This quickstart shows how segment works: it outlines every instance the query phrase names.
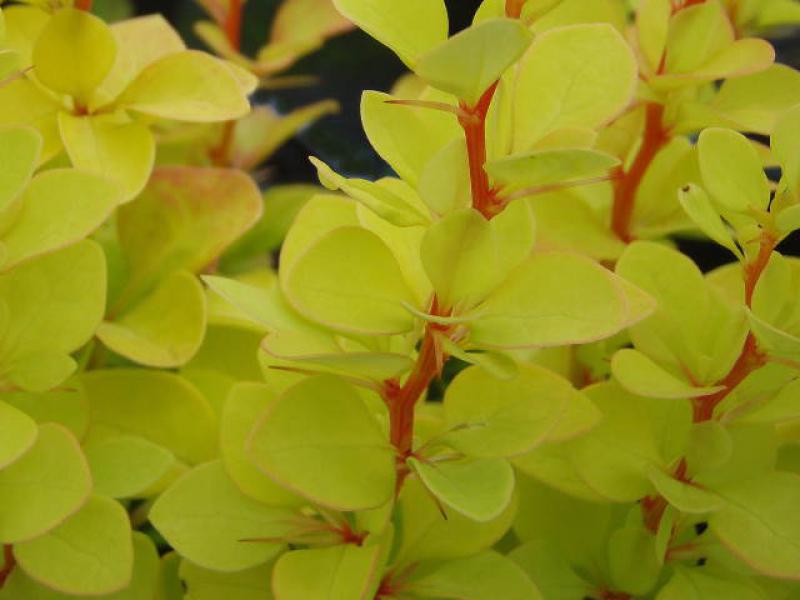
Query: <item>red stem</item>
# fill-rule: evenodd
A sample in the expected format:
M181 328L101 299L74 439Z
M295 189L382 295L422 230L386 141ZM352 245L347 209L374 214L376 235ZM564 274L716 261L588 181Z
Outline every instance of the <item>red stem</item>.
M502 210L502 205L497 205L495 193L490 186L488 175L484 169L487 154L485 138L486 120L489 108L499 82L495 82L481 97L475 106L468 106L462 102L461 107L463 115L459 117L459 122L464 131L467 146L473 207L489 219Z
M618 168L612 212L612 229L619 239L627 243L633 240L630 229L637 191L646 172L656 155L670 139L670 134L663 125L664 106L656 103L646 104L644 137L640 148L628 171Z
M225 31L228 39L234 50L239 51L241 48L241 30L243 6L243 0L229 0L229 7L225 24Z
M93 5L93 0L75 0L75 9L82 10L87 12L91 12Z
M526 0L506 0L505 7L506 16L510 18L520 18L524 4L525 4Z
M5 545L3 548L3 552L4 558L3 567L0 571L0 589L4 586L5 582L16 566L16 562L11 545Z

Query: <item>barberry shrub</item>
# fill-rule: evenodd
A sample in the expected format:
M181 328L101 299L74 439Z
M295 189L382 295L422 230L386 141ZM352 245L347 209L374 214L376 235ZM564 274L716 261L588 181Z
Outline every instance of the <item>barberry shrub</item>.
M213 18L197 31L221 58L188 49L158 16L105 25L80 0L8 6L0 21L0 542L4 548L1 600L59 600L92 596L120 600L439 600L716 600L800 598L800 387L800 262L776 250L800 225L800 74L779 64L760 31L800 22L800 6L791 0L485 0L469 28L451 37L443 0L332 0L290 0L256 59L239 53L242 4L237 0L201 1ZM323 105L283 119L246 101L255 88L274 85L277 72L346 27L344 17L390 48L413 72L391 93L365 92L361 109L366 136L396 174L374 182L345 176L313 157L323 187L259 192L251 176L269 152L298 126L330 110ZM731 264L704 275L674 240L703 236L731 252ZM279 269L273 271L268 253L280 245Z

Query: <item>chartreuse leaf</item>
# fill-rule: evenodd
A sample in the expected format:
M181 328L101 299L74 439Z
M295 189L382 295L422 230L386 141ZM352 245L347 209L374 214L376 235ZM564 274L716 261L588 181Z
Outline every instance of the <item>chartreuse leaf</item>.
M269 507L243 495L228 478L221 463L217 461L199 466L185 474L159 497L150 511L150 521L175 549L184 557L201 567L223 572L241 571L267 562L282 549L282 543L272 540L287 534L292 528L293 512L288 509Z
M120 591L102 596L104 600L137 600L153 598L156 591L159 563L158 554L154 545L148 536L138 532L133 531L133 545L134 559L133 572L130 584ZM75 599L74 595L62 593L44 585L27 576L21 568L13 571L0 593L0 598L7 600L22 598L29 600L66 600Z
M437 88L450 93L471 106L475 105L486 90L500 78L506 69L519 59L533 39L532 33L517 19L492 19L466 29L420 57L414 68L415 73Z
M508 555L536 584L545 598L555 600L572 600L576 598L590 597L593 586L579 577L573 570L565 558L559 554L556 545L542 539L527 542L517 547Z
M351 544L322 548L296 550L283 554L276 563L273 571L272 590L276 598L288 600L366 600L373 598L380 581L380 561L382 553L379 545L361 547Z
M774 472L762 476L732 482L715 490L725 499L726 503L719 511L709 517L710 528L726 547L755 570L771 577L795 578L800 570L800 523L796 509L800 493L800 477L792 473Z
M392 96L374 91L364 91L361 102L361 118L364 130L371 144L379 154L403 179L415 186L431 160L452 140L463 138L457 122L451 115L444 112L431 110L423 111L412 107L389 104L388 101L397 99Z
M192 464L210 460L216 453L216 426L213 411L203 396L184 379L172 373L150 370L124 369L93 371L83 374L81 380L85 388L91 411L91 425L87 437L87 444L97 439L105 439L110 434L127 434L141 437L169 450L180 460Z
M714 241L731 251L737 258L742 259L743 255L734 240L732 231L723 221L719 213L714 207L705 191L701 187L691 184L679 191L679 200L684 210L701 231Z
M31 539L44 534L73 514L85 503L91 492L91 479L90 472L76 439L60 425L46 424L40 426L38 436L33 446L18 460L0 471L0 542L9 544Z
M111 70L114 63L117 49L116 42L110 28L100 19L87 12L68 8L58 11L47 23L38 37L33 49L34 72L39 80L46 86L56 92L74 97L76 101L86 106L91 99L92 94Z
M430 567L415 575L408 584L410 590L425 597L448 598L463 600L493 600L497 598L512 600L539 600L543 598L539 591L519 566L507 557L492 551L487 551L471 557L452 560Z
M128 435L120 435L88 443L84 449L92 474L95 492L115 498L129 498L138 496L153 486L169 473L176 465L176 459L170 451L141 437Z
M116 101L118 105L146 115L179 121L212 122L236 119L249 113L250 106L233 71L223 62L203 52L189 50L168 55L144 68Z
M623 349L614 354L611 365L613 374L623 387L633 393L648 397L661 398L691 398L709 395L719 391L722 387L706 387L694 386L685 380L683 376L671 373L637 350L631 349Z
M262 350L276 358L296 363L302 368L323 373L344 374L379 382L396 377L412 369L414 365L413 360L405 354L385 352L371 352L364 347L345 349L328 332L277 332L268 335L261 345Z
M52 169L44 172L34 177L21 197L19 212L13 226L3 237L1 244L6 247L2 268L7 269L29 259L67 246L83 238L102 224L119 200L119 193L112 183L87 173L69 169Z
M406 332L413 327L414 317L404 308L403 304L416 305L415 297L402 275L397 261L385 244L374 234L360 227L342 227L331 232L321 239L281 272L283 290L292 306L305 317L330 327L356 333L382 335ZM351 260L357 256L364 260Z
M618 529L611 534L608 544L608 553L609 569L612 581L616 589L622 589L637 595L643 595L650 591L657 582L662 566L657 558L656 543L656 537L639 524L635 525L628 525Z
M734 41L734 34L720 3L712 2L688 7L677 14L670 25L667 43L667 52L665 66L666 71L672 73L683 73L690 72L700 67L716 54Z
M11 222L7 222L6 211L10 209L16 200L28 184L32 176L41 151L42 143L41 137L36 130L25 127L5 127L0 130L0 164L4 165L0 175L0 233L4 233L7 226Z
M423 265L436 293L441 307L446 308L454 306L471 306L482 300L498 282L495 265L497 254L495 238L490 223L479 213L470 207L447 215L427 229L420 248L420 253Z
M202 286L195 276L185 271L177 271L166 278L157 288L128 311L112 322L107 321L101 324L97 332L98 338L112 350L140 364L156 367L175 367L185 364L199 350L205 331L206 313L205 296Z
M606 24L593 24L561 27L539 34L519 64L514 113L515 130L513 147L515 151L525 151L548 132L566 127L595 128L609 121L627 106L635 90L637 73L636 62L627 43L614 28Z
M605 174L620 162L617 158L605 153L587 149L556 149L552 150L541 150L506 157L487 163L485 169L494 180L503 186L504 192L511 192L515 190L575 181Z
M393 224L401 227L426 224L428 220L417 207L413 206L389 189L377 183L361 179L348 179L339 175L323 162L311 156L311 161L317 169L320 181L326 188L333 191L340 190L346 194L367 207L379 216Z
M513 378L503 380L478 367L471 367L461 372L447 388L444 402L446 419L449 431L444 438L447 444L468 455L480 457L510 457L530 451L552 433L566 410L565 405L581 401L575 398L581 396L568 382L549 370L533 365L520 365L518 374Z
M379 425L354 388L331 376L320 376L306 379L295 385L268 406L249 439L249 450L252 458L260 468L278 483L318 504L341 510L361 510L380 506L389 499L393 490L395 477L394 452Z
M418 187L420 196L433 213L440 215L446 215L450 212L471 206L472 201L467 150L465 140L456 138L444 146L428 160L420 175Z
M652 300L636 288L620 279L599 265L579 255L553 252L537 254L523 263L482 303L468 315L475 320L470 323L471 334L470 341L476 345L490 347L545 347L589 342L608 337L639 321L653 310Z
M227 169L209 169L175 166L156 169L143 193L134 201L121 208L118 213L118 229L121 246L130 264L133 288L147 288L165 274L177 269L186 269L195 273L209 264L229 245L256 222L262 211L261 195L250 177L238 171Z
M613 382L605 382L586 388L585 392L601 411L604 417L589 433L571 442L571 461L581 478L596 492L609 499L619 502L633 501L649 493L651 485L647 476L650 466L660 464L661 459L647 403L642 399L626 392Z
M759 211L766 209L770 199L770 191L768 179L762 168L760 159L753 145L742 134L726 129L711 128L703 131L698 140L698 159L704 184L712 197L721 207L737 212L745 212L751 209Z
M429 491L445 504L468 518L481 522L486 522L497 518L507 507L511 501L514 485L514 476L512 468L504 459L474 459L451 461L419 460L412 457L407 462Z
M751 579L743 577L737 577L729 573L711 571L707 569L687 568L676 564L675 572L671 578L658 593L657 600L702 600L714 598L724 598L728 600L764 600L765 596L761 590L757 588Z
M223 573L201 568L188 561L181 561L179 573L181 582L185 588L185 600L218 600L222 598L229 600L272 600L273 596L269 587L272 565L262 565L249 569L232 573ZM183 600L184 596L181 590L179 598Z
M771 147L782 168L782 175L788 183L790 189L794 196L800 198L800 142L798 138L800 134L800 104L784 113L777 122L771 137Z
M16 461L28 451L34 444L38 435L37 423L27 415L10 404L0 401L0 469L4 468Z
M57 126L56 116L60 106L57 100L48 95L29 79L25 78L20 78L7 81L0 85L0 125L28 126L37 130L42 137L43 143L40 161L44 161L55 157L61 150L62 146ZM45 16L41 11L33 11Z
M702 514L712 512L721 507L724 501L715 494L695 484L679 480L657 468L653 468L649 472L650 479L658 493L662 496L673 506L685 513L697 513Z
M438 502L417 478L409 478L404 484L399 497L398 514L402 515L397 536L400 546L395 561L399 566L424 560L468 557L490 547L500 539L510 526L517 508L516 495L506 509L496 518L487 522L477 522Z
M103 176L115 182L122 191L121 201L129 201L139 194L146 184L151 172L155 158L155 140L148 127L143 124L132 121L126 122L111 116L102 115L77 117L60 111L58 118L61 137L72 164L77 168Z
M344 16L377 40L394 51L408 67L413 68L418 58L447 39L448 27L448 19L446 6L442 0L411 0L401 3L390 0L334 0L334 5ZM413 35L408 34L413 31Z
M647 62L650 72L657 71L666 47L669 29L669 22L672 15L672 6L669 0L642 0L636 13L636 28L638 36L638 45Z
M221 458L228 475L236 486L246 495L264 504L274 506L291 506L301 504L303 500L275 482L257 468L246 454L245 441L263 412L276 399L276 395L269 386L259 383L239 382L230 391L225 402L221 418L220 437L219 441Z
M68 355L89 339L99 323L105 304L105 262L102 250L95 242L83 241L66 249L35 259L0 276L0 296L4 301L8 317L6 327L0 340L0 351L6 378L26 391L45 391L62 382L76 366Z
M78 380L72 379L68 385L60 389L50 390L44 393L19 392L8 392L3 394L2 401L23 412L38 423L56 423L62 425L74 434L78 439L82 439L88 427L88 407L84 392Z
M61 524L41 537L14 545L14 555L20 567L32 578L47 586L64 593L79 595L96 595L113 593L129 585L131 581L134 557L129 518L122 506L113 500L102 496L92 496L79 511Z

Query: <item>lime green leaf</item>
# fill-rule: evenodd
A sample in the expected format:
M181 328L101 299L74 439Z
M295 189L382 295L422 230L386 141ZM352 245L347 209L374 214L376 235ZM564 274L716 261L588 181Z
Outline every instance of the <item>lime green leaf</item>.
M317 169L320 181L326 188L333 191L340 190L346 194L367 207L381 217L391 223L402 227L427 224L428 219L418 208L411 205L389 189L376 183L361 179L347 179L337 174L323 162L311 156L311 161Z
M106 437L110 434L128 434L141 437L173 452L179 460L193 464L208 460L215 455L217 438L215 418L212 409L198 391L182 378L172 373L132 369L116 369L86 373L81 377L90 404L92 424L86 441Z
M69 377L77 369L77 363L69 356L62 352L49 350L35 352L13 362L8 368L7 378L16 388L30 392L45 392L55 387Z
M479 346L498 347L541 347L583 343L609 337L646 316L653 310L652 301L642 293L597 264L581 256L563 253L540 253L529 259L512 272L508 279L483 302L472 311L475 321L471 323L471 342Z
M407 355L387 352L370 352L364 347L349 349L343 348L329 333L311 332L277 332L269 334L264 340L260 348L273 357L298 364L301 368L324 373L342 374L375 381L379 383L387 379L395 378L412 369L414 362Z
M504 457L517 455L530 451L552 433L565 411L565 405L581 401L577 397L582 396L567 381L548 370L534 365L521 365L517 376L511 379L501 380L481 368L473 367L461 372L447 388L444 402L447 424L450 431L444 438L447 444L466 454L479 457Z
M10 209L16 200L28 184L32 176L42 148L42 138L35 130L24 127L7 127L0 130L0 164L5 165L0 173L0 229L4 229L5 218L5 211Z
M16 461L28 451L34 444L38 435L38 429L35 421L12 405L0 401L0 469L4 468Z
M492 229L489 222L475 210L468 208L449 214L428 228L420 248L421 258L427 274L432 283L442 307L463 306L470 307L481 301L498 282L495 265L496 255L496 245Z
M800 148L798 141L800 134L800 104L784 113L777 122L771 138L771 144L772 150L782 167L782 173L789 185L790 189L795 196L800 196Z
M38 423L54 423L62 425L74 434L78 439L82 439L86 432L88 425L88 406L84 392L78 380L70 380L68 384L61 389L52 390L45 393L17 392L9 392L2 394L3 402L10 405L23 412Z
M239 489L246 495L262 503L272 506L292 506L303 502L302 499L277 484L257 468L247 455L245 449L245 441L257 422L259 417L268 405L275 401L276 395L267 385L255 383L240 382L231 389L225 402L221 418L220 441L220 453L226 472Z
M453 139L460 139L462 135L456 119L451 115L441 111L425 110L406 106L389 104L388 101L396 99L392 96L374 91L367 91L362 95L361 106L361 117L364 130L371 144L379 154L397 173L401 177L412 185L416 185L429 161Z
M469 28L456 35L419 58L414 68L415 73L439 89L453 94L470 106L474 106L487 89L499 79L508 67L517 61L533 40L531 32L517 19L492 19Z
M277 598L284 600L324 600L336 598L358 600L365 600L373 597L380 581L380 566L381 550L380 546L359 547L349 544L316 549L295 550L284 554L277 562L273 571L272 589Z
M659 398L692 398L710 395L722 389L720 386L712 387L703 387L695 386L685 380L682 376L671 373L642 353L632 349L623 349L614 354L611 365L612 371L617 380L630 392L648 397Z
M409 67L413 67L418 57L446 40L448 31L448 20L446 7L442 0L411 0L401 3L390 0L333 0L340 13L370 35L393 50Z
M464 139L456 138L436 152L425 165L420 175L418 188L420 196L433 213L440 215L446 215L453 211L471 206L472 201L468 157L466 144Z
M603 413L603 419L589 433L571 442L571 461L583 480L594 490L609 499L619 502L634 501L649 493L651 489L647 474L652 465L658 465L661 461L650 413L651 407L641 398L627 393L611 381L588 387L585 392Z
M622 527L613 532L609 538L608 551L609 568L612 581L616 589L623 589L633 594L644 595L653 588L658 579L662 566L659 562L655 546L656 537L639 525Z
M89 470L76 439L63 427L53 424L41 425L35 444L21 458L0 472L0 541L8 544L30 539L43 534L55 527L80 508L86 501L91 491L91 479Z
M572 569L566 559L557 552L555 545L544 540L534 540L517 547L508 555L536 584L545 598L552 600L573 600L577 598L590 597L594 587L579 577Z
M57 250L80 240L100 226L118 202L120 194L110 182L90 174L68 169L52 169L35 176L22 196L20 212L12 228L1 240L7 251L2 268L7 269L33 257Z
M768 205L770 198L769 183L756 150L745 137L731 130L712 128L702 132L698 141L698 158L704 184L714 200L721 206L736 212L745 212L749 209L764 210Z
M669 0L641 0L636 13L636 24L639 46L651 72L657 71L664 53L668 36L670 18L672 14L672 6Z
M665 66L666 73L684 73L693 71L699 68L715 55L734 42L734 33L720 2L711 2L688 7L676 14L670 25Z
M724 598L728 600L762 600L766 598L761 590L757 588L751 579L742 577L736 577L731 574L711 571L707 569L687 568L676 565L675 572L670 580L659 592L656 600L703 600L713 598Z
M269 584L271 576L272 565L263 565L250 569L233 573L222 573L201 568L188 561L182 561L180 565L180 581L185 587L185 600L218 600L222 598L229 600L273 600ZM181 590L179 598L183 600L184 596Z
M448 561L433 568L431 572L414 577L408 584L410 589L426 597L447 598L462 600L493 600L500 598L507 600L539 600L543 597L521 568L510 559L491 550L472 557Z
M695 484L679 480L659 469L654 468L649 471L650 479L657 491L662 496L673 506L682 512L691 514L696 513L700 514L712 512L721 507L723 501L712 492L706 490Z
M261 195L250 177L239 171L223 169L180 167L163 167L155 170L148 185L140 196L120 209L118 215L118 226L120 242L130 264L133 288L146 288L169 272L182 268L196 272L208 265L227 247L256 222L262 211Z
M689 184L679 192L679 201L688 215L700 229L704 233L714 241L731 251L740 260L744 257L734 241L732 232L722 219L719 213L714 207L704 190L696 185Z
M12 125L16 126L25 125L36 129L42 137L43 144L40 158L40 162L53 158L61 151L62 147L57 124L57 116L60 106L56 99L47 94L27 78L19 78L0 85L0 125Z
M486 163L485 169L494 180L503 186L504 193L522 189L576 181L606 174L609 169L619 164L619 160L615 157L605 153L587 149L556 149L554 150L542 150L510 156Z
M119 105L150 116L181 121L202 122L212 122L236 119L249 113L250 105L235 76L225 63L207 54L196 51L184 51L168 55L147 66L125 90L117 101Z
M109 27L100 19L85 11L70 9L62 9L51 18L40 34L33 49L33 62L36 75L44 85L57 92L72 96L85 106L89 101L94 91L108 74L113 66L117 49L115 39Z
M129 519L125 510L116 501L100 496L94 496L74 515L46 534L33 540L14 545L14 555L20 567L31 577L53 589L69 594L82 595L96 595L113 593L127 586L131 582L134 556Z
M149 295L131 309L112 322L107 321L101 324L97 332L98 338L112 350L140 364L157 367L175 367L185 364L197 352L203 339L206 319L205 297L202 286L195 276L185 271L177 271L169 276Z
M786 65L776 64L755 74L726 80L712 102L713 109L725 117L731 119L740 124L742 131L752 131L768 135L773 132L777 119L782 113L796 104L800 87L800 73ZM770 89L769 95L762 92L766 89Z
M710 528L726 547L758 572L773 577L794 578L800 569L800 521L797 516L796 506L800 498L800 477L789 473L775 472L761 477L742 480L716 490L727 502L722 509L712 515L709 520Z
M269 507L244 496L232 483L219 462L213 462L198 467L184 475L159 497L150 512L150 520L158 530L181 555L199 566L217 571L228 572L239 571L265 563L281 551L282 543L264 540L283 536L290 530L292 514L289 510Z
M102 115L77 117L61 112L59 116L59 126L62 140L73 165L77 168L103 176L116 183L122 191L121 201L128 201L138 195L147 183L155 160L155 141L153 135L145 125L135 122L121 122L115 118Z
M135 497L160 481L177 464L174 455L166 449L140 437L127 435L120 435L86 445L84 450L92 473L95 492L115 498L128 498Z
M444 559L468 557L494 545L509 528L517 509L516 497L513 497L505 511L495 519L487 522L477 522L441 504L429 493L418 479L410 478L404 483L399 499L398 513L402 515L399 524L398 538L400 545L395 563L400 565L432 559Z
M35 259L0 276L0 296L4 301L8 316L4 337L7 341L2 362L6 375L13 374L16 368L33 392L50 387L54 380L67 378L66 364L72 370L75 364L67 355L89 340L98 325L105 307L105 261L101 248L93 242L83 241L64 250Z
M516 91L514 151L528 150L533 143L550 131L566 127L595 128L608 122L627 106L635 90L637 74L636 62L627 43L614 28L606 24L564 26L538 35L521 62Z
M414 319L402 304L416 305L416 301L401 272L398 263L387 247L375 234L358 227L342 227L331 232L311 247L288 268L284 267L281 273L283 290L292 306L304 316L330 327L352 332L382 335L405 332L413 327ZM354 256L363 257L361 261L352 261Z
M145 67L168 55L187 50L185 45L178 34L163 16L155 14L123 20L112 25L111 29L117 42L117 58L111 71L96 92L94 105L102 105L115 99L136 77Z
M512 468L504 459L485 459L435 462L418 460L412 457L408 459L408 464L417 474L427 489L445 504L468 518L481 522L486 522L497 518L507 507L511 501L514 485L514 476Z
M261 420L254 430L249 443L252 458L258 466L278 483L316 503L340 510L361 510L380 506L389 499L394 487L394 451L378 424L354 388L331 376L321 376L304 380L289 389L277 400L268 406Z

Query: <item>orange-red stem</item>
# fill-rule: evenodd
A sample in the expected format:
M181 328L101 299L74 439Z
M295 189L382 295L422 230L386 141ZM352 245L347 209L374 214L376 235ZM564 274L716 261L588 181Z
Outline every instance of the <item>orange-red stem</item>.
M499 82L495 82L481 97L475 106L469 106L463 103L461 105L462 116L459 116L459 122L464 131L467 147L473 207L486 217L490 218L502 210L502 206L496 205L496 196L490 185L488 175L484 168L487 156L486 147L486 120L491 103Z
M233 49L237 51L241 50L241 33L243 6L243 0L229 0L229 7L225 23L225 29L226 35Z
M626 172L621 166L615 174L616 180L611 227L618 238L627 243L633 240L630 228L635 204L636 194L647 170L657 154L670 139L670 135L663 125L664 106L656 103L647 103L645 110L645 129L642 143L633 162Z
M75 8L81 10L89 12L93 9L93 0L75 0Z
M3 566L0 570L0 588L2 588L5 582L16 566L16 562L11 545L5 545L3 548Z
M527 0L506 0L505 7L506 16L510 18L520 18L522 11L524 5Z

